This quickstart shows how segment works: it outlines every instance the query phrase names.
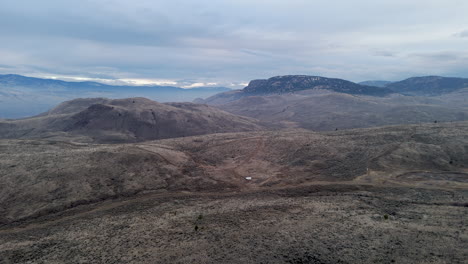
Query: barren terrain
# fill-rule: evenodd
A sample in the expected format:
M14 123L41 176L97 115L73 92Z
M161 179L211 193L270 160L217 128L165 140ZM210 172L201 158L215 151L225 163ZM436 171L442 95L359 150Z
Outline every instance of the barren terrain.
M0 262L6 263L322 263L463 263L468 257L468 236L466 219L468 215L468 123L460 122L362 129L319 133L301 130L217 134L125 144L108 145L46 140L0 140L0 216Z
M364 96L359 96L340 93L333 93L326 91L309 90L290 94L244 97L231 102L225 102L221 101L209 102L226 111L234 114L251 117L262 121L280 124L286 127L297 127L319 131L332 131L336 129L346 129L372 127L390 125L413 124L439 122L468 121L468 110L466 100L467 89L434 97L393 95L384 97Z
M209 106L190 103L160 103L144 98L111 99L101 98L83 98L65 102L43 114L25 119L9 120L0 121L0 138L15 139L42 139L46 138L56 140L104 143L116 143L135 142L158 139L228 132L258 131L265 128L259 122L251 118L234 115Z
M466 201L466 191L455 191L407 188L381 188L366 186L327 185L220 195L184 194L159 196L148 195L128 200L117 199L79 208L61 215L43 217L28 225L0 230L0 255L5 263L464 263L468 256L467 245L468 241L467 224L468 209L452 201Z

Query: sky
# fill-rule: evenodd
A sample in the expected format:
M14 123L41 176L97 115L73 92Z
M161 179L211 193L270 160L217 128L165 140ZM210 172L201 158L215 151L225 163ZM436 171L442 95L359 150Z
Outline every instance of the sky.
M340 78L357 82L367 80L399 80L414 76L434 75L468 77L468 1L464 0L284 0L195 0L170 0L165 1L151 0L0 0L0 74L14 73L29 76L70 80L91 80L114 84L147 85L151 84L181 86L187 88L203 86L223 86L240 89L253 79L263 79L278 75L301 74Z

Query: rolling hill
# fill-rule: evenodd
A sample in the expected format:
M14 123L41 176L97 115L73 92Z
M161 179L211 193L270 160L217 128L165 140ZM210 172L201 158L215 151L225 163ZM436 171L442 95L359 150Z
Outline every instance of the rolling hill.
M468 109L460 97L447 95L441 98L427 97L411 97L400 95L395 95L383 97L359 96L339 93L308 91L304 91L293 94L287 94L263 96L254 96L244 97L234 101L215 106L235 114L254 118L266 122L281 124L286 127L297 127L320 131L381 126L383 125L414 124L433 122L447 122L468 120Z
M10 263L51 262L68 263L119 263L124 262L147 263L241 263L417 263L421 261L439 263L464 263L466 252L464 245L468 212L468 153L467 122L393 126L317 133L300 129L214 134L121 144L77 143L76 138L0 139L0 262ZM130 111L134 101L97 99L58 106L50 116L68 116L91 111L96 107L101 113ZM153 101L136 99L135 103L157 108ZM183 104L185 108L195 111L201 106ZM96 119L107 125L112 115L105 119Z
M468 88L468 79L466 78L445 77L437 76L426 76L422 77L415 77L406 79L398 82L394 82L386 85L385 87L394 91L400 93L407 95L432 96L436 96L445 94L453 92L461 89Z
M95 98L91 99L78 99L65 102L45 113L34 117L17 120L9 120L0 122L0 138L72 138L79 141L112 143L117 142L130 142L215 133L249 131L255 131L263 128L258 121L249 118L237 116L209 106L189 103L169 103L163 104L144 98L110 99Z
M385 84L385 88L362 85L338 79L310 76L279 76L264 80L253 80L245 89L221 93L197 102L209 104L234 114L246 116L287 127L299 127L319 131L403 124L415 124L431 122L448 122L468 120L468 108L466 102L466 89L462 89L465 85L464 79L458 78L426 77L414 78L399 82Z

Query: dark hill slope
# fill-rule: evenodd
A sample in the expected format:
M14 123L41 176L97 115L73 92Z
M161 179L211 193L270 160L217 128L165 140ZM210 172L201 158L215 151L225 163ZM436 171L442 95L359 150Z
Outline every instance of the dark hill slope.
M392 93L390 89L369 86L357 84L352 82L340 79L315 76L297 75L289 75L285 76L278 76L270 78L266 80L254 80L250 82L248 86L243 89L244 93L251 95L278 94L289 93L312 89L323 89L341 93L370 95L379 96L386 95Z
M255 131L263 128L258 122L250 118L237 116L209 106L189 103L178 103L164 104L143 98L133 98L113 100L99 98L95 99L79 99L66 102L44 114L34 117L20 120L4 121L0 123L0 138L48 138L73 137L77 140L85 141L113 143L118 142L133 142L166 138L227 132Z

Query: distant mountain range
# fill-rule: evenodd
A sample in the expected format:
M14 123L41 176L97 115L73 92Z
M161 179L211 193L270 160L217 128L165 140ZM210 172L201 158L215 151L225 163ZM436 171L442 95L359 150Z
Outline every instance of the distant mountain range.
M229 91L229 88L221 87L202 87L187 89L169 86L122 86L110 85L94 82L69 82L60 80L46 79L27 77L19 75L10 74L8 75L0 75L0 118L17 118L35 115L48 110L61 102L77 98L102 97L113 98L144 97L163 102L183 102L192 101L197 98L205 98L221 92Z
M248 86L241 90L229 91L217 94L204 100L197 100L196 103L204 103L218 105L238 100L243 97L254 96L277 95L291 93L300 93L306 91L325 91L345 94L365 96L386 96L394 94L425 96L437 96L457 91L468 87L468 79L460 78L434 76L416 77L397 82L383 81L367 81L356 83L340 79L316 76L298 75L288 75L286 76L278 76L263 80L254 80L250 82Z
M461 89L468 88L468 78L449 77L435 76L424 76L422 77L414 77L410 78L400 81L395 82L376 80L360 82L359 84L372 86L383 87L387 88L397 93L400 93L406 95L431 96L436 96L445 94L453 92Z
M267 80L252 80L247 87L242 90L229 91L215 95L204 100L197 100L197 103L211 104L231 113L254 118L288 127L297 127L315 130L328 130L358 128L375 126L435 122L463 121L468 120L468 105L466 101L468 94L468 85L463 78L425 77L412 78L399 82L370 81L363 84L373 84L384 85L384 87L371 86L353 83L345 80L311 76L280 76L271 78Z
M243 90L230 91L218 94L208 98L205 100L198 100L197 103L204 103L216 105L234 101L244 97L253 96L257 96L274 95L295 93L312 90L317 92L324 91L329 91L348 94L359 95L382 96L388 95L394 93L393 91L387 88L381 87L362 85L345 80L333 78L329 78L317 76L297 75L287 75L285 76L278 76L267 79L253 80Z
M18 118L30 116L45 112L61 102L78 98L87 98L104 97L114 99L134 97L144 97L161 102L183 102L192 101L196 103L201 103L215 105L223 105L246 97L257 96L266 96L296 94L312 94L335 93L356 96L387 97L397 94L408 96L430 97L447 96L453 98L452 94L468 88L468 79L460 78L433 76L415 77L396 82L382 81L368 81L357 83L335 78L329 78L317 76L295 75L278 76L267 79L253 80L242 90L233 90L223 87L202 87L190 89L168 86L116 86L93 82L74 82L26 77L19 75L0 75L0 118Z
M431 96L435 96L453 92L461 89L468 88L468 78L445 77L437 76L426 76L424 77L417 77L409 78L405 80L388 84L385 87L390 89L398 93L409 95Z
M384 87L389 84L393 82L390 81L376 80L371 80L367 81L360 82L357 84L363 85L379 87Z

